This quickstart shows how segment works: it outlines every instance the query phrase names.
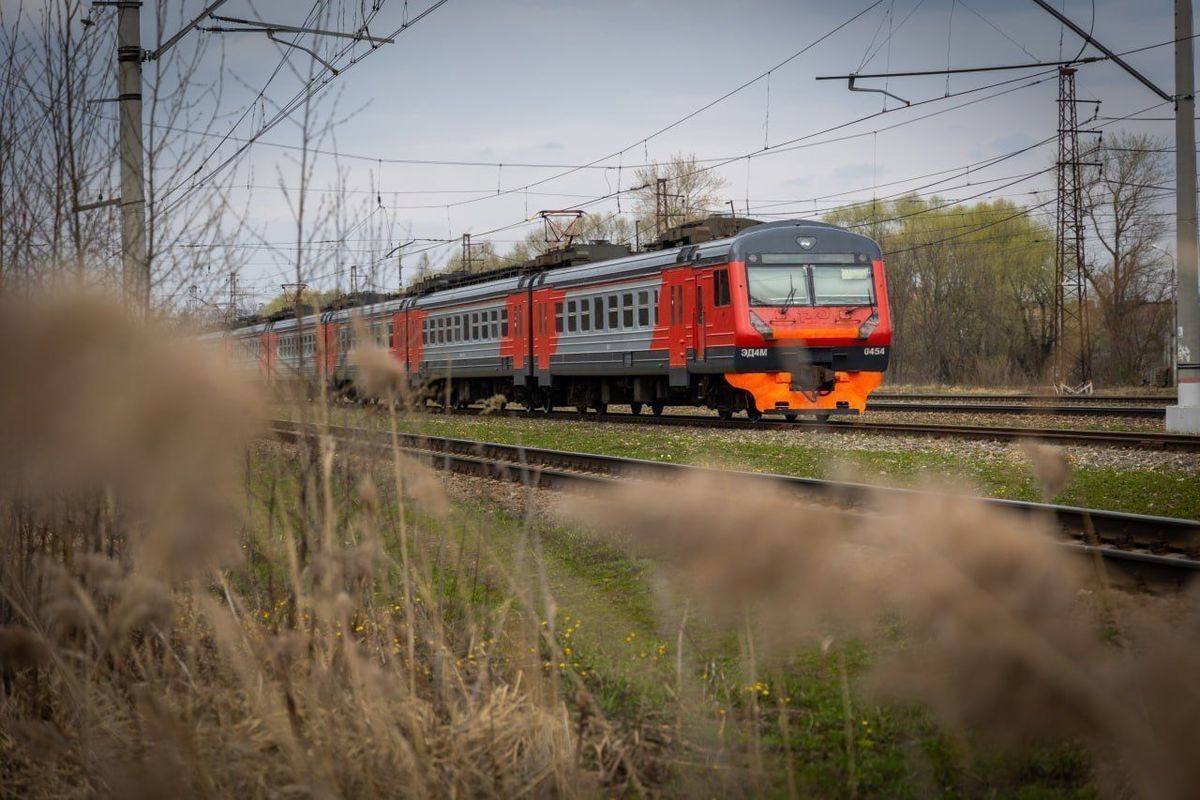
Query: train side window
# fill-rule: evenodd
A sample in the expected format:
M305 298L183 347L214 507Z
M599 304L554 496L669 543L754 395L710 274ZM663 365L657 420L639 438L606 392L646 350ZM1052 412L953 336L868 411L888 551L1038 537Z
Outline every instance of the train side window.
M590 322L591 318L591 301L585 297L580 303L580 331L589 331L591 328Z
M638 291L638 327L648 327L649 323L649 293L646 291Z
M506 338L509 336L509 313L507 307L506 307L500 311L501 333L501 337Z
M394 327L394 322L390 319L386 326L386 341L384 346L390 349L393 345Z
M567 332L572 333L576 331L577 321L577 305L576 301L572 300L567 302L567 309L566 313L567 323Z
M608 329L613 330L619 329L619 299L618 295L608 295Z
M593 312L594 326L596 330L603 330L605 326L604 323L605 319L604 315L605 309L605 298L598 296L593 298L592 302L593 306Z
M499 324L498 311L494 309L489 312L490 328L489 339L494 340L498 338L499 334Z
M659 320L660 290L656 289L653 292L651 310L652 308L652 324L657 327Z
M622 296L622 309L623 313L622 326L625 330L633 328L634 322L633 297L633 293L624 293Z
M722 307L730 305L731 301L730 283L729 274L727 269L715 270L713 274L714 286L714 307Z
M564 315L564 307L562 302L555 302L555 331L558 333L562 333L564 329L563 321Z

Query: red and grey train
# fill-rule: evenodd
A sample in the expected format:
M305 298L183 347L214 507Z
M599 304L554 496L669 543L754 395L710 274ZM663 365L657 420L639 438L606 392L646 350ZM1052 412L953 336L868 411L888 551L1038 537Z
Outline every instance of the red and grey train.
M724 417L743 410L754 420L764 412L827 415L862 413L869 393L879 385L888 362L891 332L884 266L879 246L870 238L818 221L784 221L753 225L729 237L681 247L473 282L313 316L246 325L224 333L234 355L269 381L318 376L340 389L353 386L355 368L349 354L362 330L392 352L418 392L459 405L503 395L532 409L565 406L604 412L610 403L630 404L636 413L647 405L657 414L670 404L709 407Z

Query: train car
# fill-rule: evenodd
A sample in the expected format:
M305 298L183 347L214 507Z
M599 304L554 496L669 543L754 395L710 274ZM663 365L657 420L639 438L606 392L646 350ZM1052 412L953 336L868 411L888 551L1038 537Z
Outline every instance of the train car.
M417 392L457 407L498 396L546 411L561 406L604 412L611 403L630 404L636 414L648 405L656 414L672 404L707 407L726 417L743 411L753 420L766 413L829 415L861 413L887 366L891 336L884 263L878 244L866 237L828 224L803 220L758 224L723 239L554 269L519 271L502 277L464 276L457 284L384 302L240 329L232 335L253 351L261 372L270 380L316 375L342 390L354 385L351 353L359 331L365 331L399 359Z

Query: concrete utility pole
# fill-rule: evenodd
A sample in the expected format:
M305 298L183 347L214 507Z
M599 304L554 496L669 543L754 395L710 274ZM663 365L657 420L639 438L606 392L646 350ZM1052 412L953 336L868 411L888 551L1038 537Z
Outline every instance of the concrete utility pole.
M120 0L117 4L117 75L119 110L119 150L121 193L120 202L122 222L122 284L127 307L131 313L145 316L149 310L150 277L146 241L146 224L142 114L142 56L140 24L141 0Z
M1166 429L1171 432L1200 433L1200 279L1198 275L1195 114L1194 90L1193 27L1191 0L1175 0L1176 159L1176 187L1177 333L1177 379L1178 404L1166 409Z
M152 52L142 49L140 20L141 0L96 0L92 6L115 6L117 10L117 80L119 112L118 144L121 187L120 205L122 217L122 286L127 307L130 313L144 316L149 313L151 284L150 267L147 248L142 102L142 62L156 60L202 22L213 11L228 0L212 0L200 14Z

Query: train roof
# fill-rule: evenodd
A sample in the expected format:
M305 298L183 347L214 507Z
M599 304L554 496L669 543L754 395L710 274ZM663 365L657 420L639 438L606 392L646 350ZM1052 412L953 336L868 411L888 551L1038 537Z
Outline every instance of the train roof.
M490 280L481 275L478 281L421 294L404 296L377 303L322 312L318 318L323 322L344 321L357 315L367 318L384 315L411 308L432 310L443 307L487 302L527 288L563 288L654 274L671 265L701 266L743 260L752 252L797 252L798 247L806 251L864 253L874 261L883 258L878 244L868 237L825 222L796 219L756 224L725 238L667 249L634 254L624 257L526 273L508 273ZM294 317L261 322L233 329L239 334L250 335L267 331L283 332L299 328L302 321ZM311 326L317 321L318 314L304 317L304 324ZM810 240L807 245L801 244L800 239Z

